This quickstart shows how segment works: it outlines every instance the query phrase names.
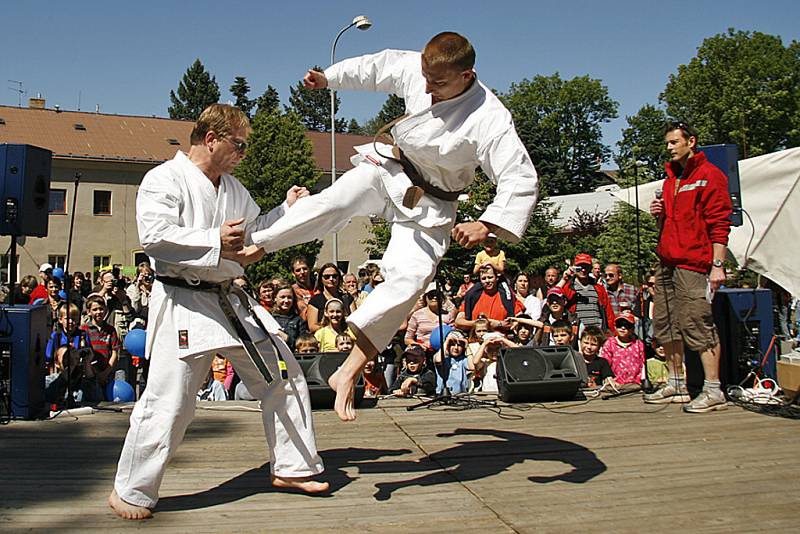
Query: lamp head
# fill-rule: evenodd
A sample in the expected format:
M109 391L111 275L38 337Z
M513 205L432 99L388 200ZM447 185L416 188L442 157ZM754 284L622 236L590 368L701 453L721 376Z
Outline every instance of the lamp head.
M372 26L372 22L364 15L359 15L353 19L352 23L360 30L368 30Z

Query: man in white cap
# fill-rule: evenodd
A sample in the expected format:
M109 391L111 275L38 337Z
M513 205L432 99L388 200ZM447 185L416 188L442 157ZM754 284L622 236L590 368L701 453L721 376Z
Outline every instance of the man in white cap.
M52 276L53 266L49 263L42 263L39 269L38 275L40 279L40 283L36 286L30 294L30 305L38 299L42 299L46 300L48 296L47 291L47 281Z

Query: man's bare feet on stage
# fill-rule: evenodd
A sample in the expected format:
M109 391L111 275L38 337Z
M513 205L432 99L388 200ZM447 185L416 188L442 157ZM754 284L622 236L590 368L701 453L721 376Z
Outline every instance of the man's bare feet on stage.
M319 493L328 491L329 487L329 482L320 482L312 479L312 477L279 477L275 475L272 475L271 480L273 486L276 487L290 489L297 489L307 493Z
M354 397L355 377L350 377L345 374L343 366L332 374L328 380L328 384L336 393L334 409L342 421L351 421L356 419L356 414L354 406Z
M111 507L118 516L124 519L133 520L141 520L151 518L153 514L149 508L133 505L122 500L114 488L108 498L108 502Z

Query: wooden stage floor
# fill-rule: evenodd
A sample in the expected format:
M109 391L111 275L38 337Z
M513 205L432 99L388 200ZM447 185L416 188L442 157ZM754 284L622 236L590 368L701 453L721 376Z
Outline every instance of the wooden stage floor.
M252 412L253 403L203 403L165 477L155 518L142 523L117 520L105 503L128 422L128 414L105 412L41 422L15 422L0 428L0 531L113 532L140 529L150 532L318 532L322 531L401 532L797 532L800 504L800 422L757 414L731 405L727 411L700 415L683 414L678 405L645 406L637 395L602 401L550 404L523 410L506 407L499 414L486 409L459 411L423 409L407 412L410 400L388 399L375 408L360 410L357 422L341 424L331 411L314 411L318 443L333 490L329 496L316 497L272 491L268 483L268 467L259 414Z

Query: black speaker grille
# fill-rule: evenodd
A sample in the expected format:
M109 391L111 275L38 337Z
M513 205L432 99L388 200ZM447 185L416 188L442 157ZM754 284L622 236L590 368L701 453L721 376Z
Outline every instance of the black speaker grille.
M537 351L507 351L505 354L505 365L509 378L514 381L524 381L541 380L548 376L552 371L552 364L550 360Z

